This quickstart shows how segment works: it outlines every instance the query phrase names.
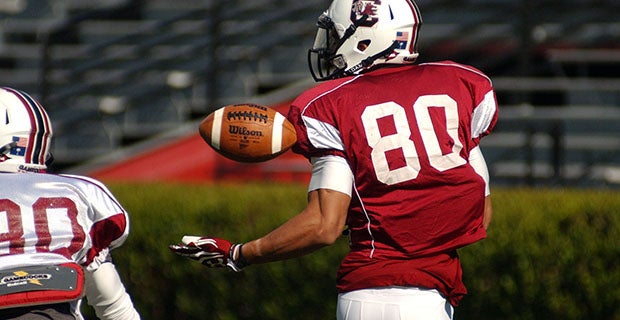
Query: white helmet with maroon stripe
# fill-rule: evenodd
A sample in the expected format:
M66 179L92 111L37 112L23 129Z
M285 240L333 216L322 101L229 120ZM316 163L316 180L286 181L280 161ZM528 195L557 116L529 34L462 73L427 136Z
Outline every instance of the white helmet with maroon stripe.
M418 33L422 23L421 15L417 6L413 0L334 0L327 11L320 16L317 23L318 29L313 48L308 51L308 59L309 65L313 78L317 81L328 80L350 75L358 74L373 68L378 65L391 64L409 64L414 62L418 56L417 47Z
M47 113L37 101L29 95L21 91L6 87L0 87L0 171L9 172L44 172L51 161L50 147L52 136L51 124Z

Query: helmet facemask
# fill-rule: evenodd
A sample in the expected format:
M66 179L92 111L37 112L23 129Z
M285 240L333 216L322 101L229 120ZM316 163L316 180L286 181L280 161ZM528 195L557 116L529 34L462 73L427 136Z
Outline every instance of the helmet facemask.
M311 73L315 81L319 81L337 78L343 76L347 65L342 55L336 53L347 38L340 38L336 29L336 26L331 19L324 13L319 18L317 22L318 28L313 47L308 50L308 61ZM350 29L355 27L355 25L351 25Z

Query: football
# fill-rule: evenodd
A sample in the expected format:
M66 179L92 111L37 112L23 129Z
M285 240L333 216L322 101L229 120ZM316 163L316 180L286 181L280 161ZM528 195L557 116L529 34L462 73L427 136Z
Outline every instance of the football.
M260 162L272 159L285 152L295 143L297 139L294 127L284 116L272 108L254 104L237 104L223 107L209 114L199 125L199 133L206 143L220 154L230 159L240 162Z

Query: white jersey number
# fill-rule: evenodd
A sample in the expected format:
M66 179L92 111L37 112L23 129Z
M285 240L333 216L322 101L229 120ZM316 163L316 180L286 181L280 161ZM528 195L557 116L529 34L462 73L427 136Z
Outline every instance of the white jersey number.
M365 130L368 144L372 149L371 157L378 180L389 185L416 179L421 169L420 160L414 143L411 139L411 128L408 121L405 108L393 101L379 104L368 106L362 114L362 120ZM463 147L458 137L459 114L456 101L447 95L425 95L418 98L412 107L415 115L415 120L427 155L431 166L440 171L445 171L465 164L467 161L459 155ZM387 155L389 151L401 150L406 165L398 168L390 168ZM385 119L391 116L396 132L382 136L379 119ZM442 149L439 134L448 136L452 144L449 150ZM440 115L439 119L433 119L433 115ZM437 132L438 128L443 132Z

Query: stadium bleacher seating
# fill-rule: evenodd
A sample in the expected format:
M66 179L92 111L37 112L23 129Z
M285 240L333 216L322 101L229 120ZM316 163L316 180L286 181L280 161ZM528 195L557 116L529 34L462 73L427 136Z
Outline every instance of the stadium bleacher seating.
M0 5L0 75L4 85L23 89L38 97L49 111L56 126L57 137L54 146L57 170L61 170L154 136L200 118L216 107L250 99L289 85L308 82L306 52L314 37L316 18L330 1L255 0L251 1L188 0L120 0L99 2L74 0L5 0ZM448 59L476 66L493 78L502 110L496 134L482 144L494 179L501 184L562 184L596 186L620 186L620 115L620 23L617 19L619 1L555 1L427 0L419 2L424 21L420 42L421 62Z

